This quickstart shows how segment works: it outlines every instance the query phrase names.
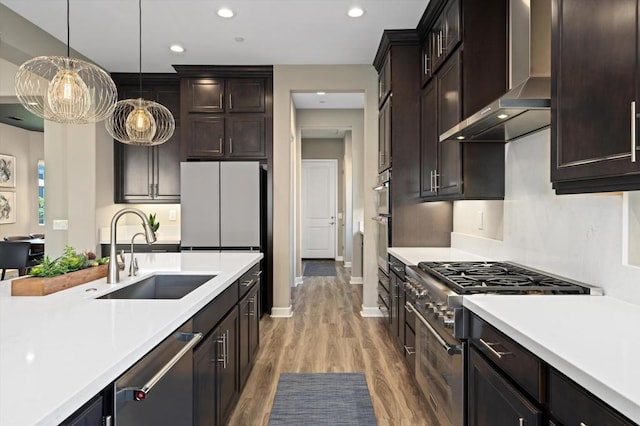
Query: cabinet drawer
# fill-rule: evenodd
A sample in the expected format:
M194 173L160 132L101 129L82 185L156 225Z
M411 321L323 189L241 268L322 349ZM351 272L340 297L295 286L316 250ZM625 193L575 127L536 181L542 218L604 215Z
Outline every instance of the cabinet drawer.
M255 265L248 271L239 278L239 291L238 295L239 299L243 297L255 284L260 282L260 279L262 272L260 268L260 262Z
M200 311L199 313L194 316L193 321L194 332L201 332L206 336L215 326L238 302L238 292L239 282L237 280L232 284Z
M539 359L517 343L475 315L471 315L470 342L508 376L512 378L519 386L538 402L544 402L544 364Z
M581 387L554 369L550 369L549 378L549 408L551 413L556 420L566 425L605 425L609 426L628 425L636 424L624 418L613 409Z
M378 269L378 282L379 286L381 286L385 289L388 294L389 290L389 277L382 270Z

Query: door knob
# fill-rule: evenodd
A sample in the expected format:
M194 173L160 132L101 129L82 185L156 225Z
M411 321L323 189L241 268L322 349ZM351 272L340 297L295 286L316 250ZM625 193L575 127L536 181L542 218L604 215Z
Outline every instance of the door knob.
M329 224L333 225L335 222L329 222Z

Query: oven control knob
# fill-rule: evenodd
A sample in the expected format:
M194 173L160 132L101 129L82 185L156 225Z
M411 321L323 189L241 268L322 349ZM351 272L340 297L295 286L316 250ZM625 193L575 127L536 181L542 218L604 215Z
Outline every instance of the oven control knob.
M454 320L453 316L447 315L443 317L443 323L446 328L454 328Z
M427 290L422 288L417 290L417 294L416 297L420 299L425 298L428 294Z
M438 314L441 311L442 307L442 303L440 302L436 302L438 303L433 304L431 308L431 309L434 314Z

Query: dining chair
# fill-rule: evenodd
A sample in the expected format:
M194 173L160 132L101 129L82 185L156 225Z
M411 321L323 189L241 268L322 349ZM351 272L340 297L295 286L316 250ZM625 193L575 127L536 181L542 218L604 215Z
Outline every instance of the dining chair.
M0 241L0 269L2 269L1 280L5 280L5 273L7 269L17 269L19 272L19 276L25 275L27 269L30 265L29 252L30 252L31 244L26 241Z
M29 255L29 266L33 266L41 263L44 256L44 243L35 243L31 242L31 245ZM44 234L29 234L31 235L26 235L8 236L4 237L4 240L13 242L18 241L29 241L35 239L44 239Z

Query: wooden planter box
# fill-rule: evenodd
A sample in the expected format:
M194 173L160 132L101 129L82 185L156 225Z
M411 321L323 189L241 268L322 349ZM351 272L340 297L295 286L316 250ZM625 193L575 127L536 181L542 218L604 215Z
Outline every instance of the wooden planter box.
M14 296L43 296L63 290L95 280L99 279L107 275L108 264L104 264L61 275L54 277L27 277L14 279L11 283L11 294Z

